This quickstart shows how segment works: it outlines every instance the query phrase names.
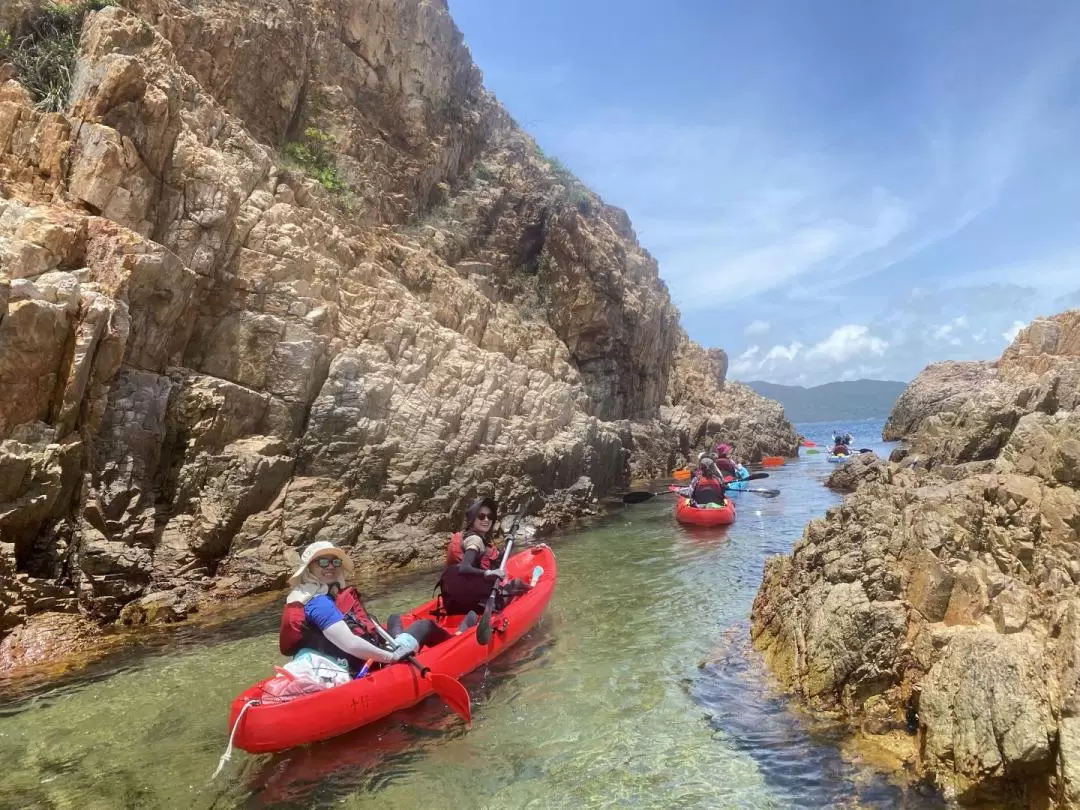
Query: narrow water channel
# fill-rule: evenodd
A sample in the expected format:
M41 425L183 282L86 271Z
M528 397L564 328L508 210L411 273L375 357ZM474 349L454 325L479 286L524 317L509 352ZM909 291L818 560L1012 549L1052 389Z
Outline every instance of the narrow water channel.
M276 665L277 607L210 632L184 632L162 649L124 652L62 685L8 696L0 711L0 806L16 808L411 808L656 808L931 807L939 804L842 761L833 739L810 730L775 692L746 643L748 613L766 556L788 551L808 521L839 500L821 485L831 466L812 454L773 472L767 484L783 490L775 500L740 493L737 523L728 529L690 530L675 523L667 496L624 509L550 541L559 558L560 582L544 620L511 653L464 680L474 698L473 728L467 731L436 699L342 738L277 755L251 756L238 751L217 781L209 780L226 742L228 707L233 697ZM433 578L424 575L371 604L380 616L428 598ZM862 423L855 445L879 448L880 423ZM831 425L807 426L801 430L824 443ZM715 666L698 667L719 648L726 652Z

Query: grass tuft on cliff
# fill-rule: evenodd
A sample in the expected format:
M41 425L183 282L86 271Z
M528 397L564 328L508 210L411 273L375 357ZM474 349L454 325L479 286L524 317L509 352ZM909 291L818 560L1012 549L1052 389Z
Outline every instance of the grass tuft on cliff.
M14 33L0 32L0 62L10 61L14 66L17 79L30 93L39 109L51 112L60 112L66 108L83 24L86 14L116 4L115 0L81 0L70 4L53 2L36 9L19 25Z
M333 148L335 140L331 134L314 127L307 127L304 131L303 140L286 143L281 150L287 161L316 181L348 207L351 199L348 187L340 173Z
M541 151L541 157L562 188L557 194L555 202L559 204L567 203L584 211L591 203L591 198L588 190L565 165L557 158L546 155Z

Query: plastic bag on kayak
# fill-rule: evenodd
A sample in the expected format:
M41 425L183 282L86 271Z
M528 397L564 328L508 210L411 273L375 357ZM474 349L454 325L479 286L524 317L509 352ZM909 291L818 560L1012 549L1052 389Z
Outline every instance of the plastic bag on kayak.
M285 664L281 669L298 678L307 678L327 688L347 683L351 678L348 668L342 664L328 657L308 649L303 649L294 656L293 660Z
M308 694L324 691L327 687L308 676L295 676L281 668L277 668L279 674L274 678L264 683L262 689L262 700L269 702L275 701L285 701Z

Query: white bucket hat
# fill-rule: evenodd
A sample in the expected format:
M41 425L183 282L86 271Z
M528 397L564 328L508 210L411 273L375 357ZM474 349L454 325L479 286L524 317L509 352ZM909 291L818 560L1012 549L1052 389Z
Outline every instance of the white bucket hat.
M291 587L297 585L311 561L320 556L336 557L342 560L342 568L346 578L351 579L354 571L353 563L343 550L336 547L328 541L316 541L305 548L300 557L300 567L289 577L288 581Z

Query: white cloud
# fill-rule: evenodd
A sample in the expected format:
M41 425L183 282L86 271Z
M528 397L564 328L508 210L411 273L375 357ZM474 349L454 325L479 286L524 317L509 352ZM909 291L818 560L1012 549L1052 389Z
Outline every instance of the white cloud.
M746 350L733 360L730 366L729 373L733 376L747 375L757 369L757 357L760 351L759 346L753 345Z
M789 346L776 345L772 347L762 360L762 365L769 364L775 365L778 362L789 362L795 359L803 347L801 343L797 341L793 341Z
M839 381L850 381L860 379L879 379L884 375L885 371L884 367L878 366L859 365L859 366L845 370L839 376Z
M746 336L750 336L767 333L770 329L770 325L767 321L761 320L756 320L752 322L745 328L744 333Z
M847 324L836 329L826 338L811 348L807 353L807 358L819 358L840 363L861 355L882 356L890 344L886 341L869 333L869 329L865 325Z
M1008 330L1002 333L1002 336L1006 342L1011 344L1015 339L1021 330L1027 326L1026 322L1016 320Z
M751 346L737 357L730 366L730 374L734 377L742 377L746 378L763 373L767 374L792 362L804 348L803 344L798 341L794 341L788 345L775 345L762 355L760 346L756 345Z
M962 345L963 341L956 331L967 325L967 319L963 316L959 316L951 321L938 327L933 334L933 338L938 341L947 342L951 345L956 346Z

